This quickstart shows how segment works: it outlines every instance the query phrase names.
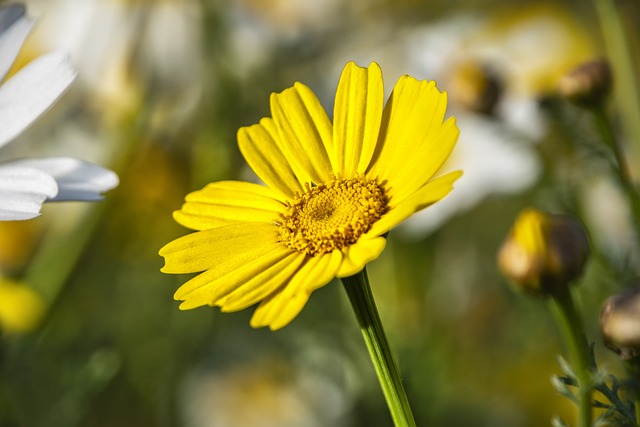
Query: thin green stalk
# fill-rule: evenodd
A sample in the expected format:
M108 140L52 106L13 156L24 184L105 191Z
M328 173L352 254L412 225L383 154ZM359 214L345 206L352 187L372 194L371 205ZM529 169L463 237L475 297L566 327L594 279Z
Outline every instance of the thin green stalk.
M569 287L563 287L551 297L552 307L565 344L568 348L572 367L575 373L578 384L579 411L578 424L581 427L591 427L593 417L592 402L593 387L592 380L592 368L589 345L584 332L581 320L575 307L570 291Z
M640 90L637 78L637 71L634 67L632 50L629 44L629 38L625 32L626 26L614 0L594 0L595 5L600 21L604 38L612 67L616 91L616 100L620 106L620 112L624 121L625 128L630 140L636 144L640 144Z
M341 279L359 324L373 363L393 420L396 427L412 427L416 426L402 382L398 368L394 360L380 319L370 287L366 269L363 269L359 274Z
M615 157L617 174L620 182L629 199L634 218L634 223L636 230L636 238L640 240L640 197L623 150L619 140L615 135L611 124L603 108L600 106L592 109L595 121L603 141L610 147Z
M64 228L55 228L50 230L45 239L44 243L30 264L22 280L38 291L48 304L50 309L56 302L65 284L78 262L95 231L105 207L101 205L88 207L82 218L72 229Z

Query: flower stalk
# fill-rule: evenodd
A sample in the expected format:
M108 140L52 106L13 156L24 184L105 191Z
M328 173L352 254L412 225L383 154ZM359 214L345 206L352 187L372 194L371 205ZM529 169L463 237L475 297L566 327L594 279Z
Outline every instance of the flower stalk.
M611 63L616 90L616 101L620 106L620 112L623 121L623 125L630 141L640 141L640 96L639 84L634 63L634 56L629 42L630 38L626 31L627 26L623 18L623 14L614 0L593 0L599 20L609 59Z
M619 140L615 135L610 122L602 106L592 108L592 112L598 129L603 140L610 148L614 154L616 163L615 168L620 182L629 199L634 218L634 224L636 228L636 237L640 236L640 199L632 174Z
M581 320L575 306L569 287L559 287L551 296L551 305L563 339L567 346L572 366L578 381L578 403L579 407L578 422L578 427L591 427L593 415L592 406L592 396L593 392L592 375L593 370L588 343Z
M371 290L366 268L356 274L342 279L344 286L357 319L386 400L393 420L396 427L411 427L416 425L413 416L407 396L403 386L399 370L392 355L374 300Z

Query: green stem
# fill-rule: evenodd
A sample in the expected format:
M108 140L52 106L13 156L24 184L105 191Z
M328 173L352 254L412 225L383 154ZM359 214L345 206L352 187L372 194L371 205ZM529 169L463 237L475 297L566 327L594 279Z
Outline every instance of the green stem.
M633 63L634 58L628 37L625 31L626 26L621 13L618 9L614 0L594 0L595 5L601 24L603 35L612 69L616 92L616 100L621 107L620 111L629 139L635 143L640 143L640 90L637 79L637 71Z
M398 368L394 360L380 319L370 287L366 269L363 269L359 274L341 279L358 321L391 414L395 427L411 427L416 425L412 413L402 382Z
M65 284L82 256L87 245L96 229L105 207L101 205L88 207L83 216L71 230L64 227L52 228L46 236L43 244L30 264L22 280L30 285L33 289L37 290L47 303L50 310L56 302Z
M593 369L590 356L590 351L587 339L583 329L582 322L575 307L572 296L568 287L563 287L552 296L552 307L563 338L568 348L572 367L575 373L578 382L579 412L578 425L581 427L590 427L592 423L593 412L592 409L592 396L593 392L592 375Z
M592 109L595 121L602 138L606 144L610 147L615 157L616 163L616 171L620 182L629 199L634 218L634 223L636 231L636 238L640 240L640 196L638 192L627 161L618 138L616 137L610 122L603 108L600 106Z

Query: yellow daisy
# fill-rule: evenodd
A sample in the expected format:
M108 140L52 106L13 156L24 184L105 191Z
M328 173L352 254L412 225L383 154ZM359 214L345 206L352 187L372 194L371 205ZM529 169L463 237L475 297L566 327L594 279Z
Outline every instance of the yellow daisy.
M252 327L269 326L273 331L285 326L300 312L312 292L334 279L358 274L367 263L378 257L385 247L385 233L414 213L447 196L461 171L434 177L453 149L459 133L454 118L445 119L447 96L437 90L435 83L402 75L385 106L381 68L374 62L367 69L348 62L342 73L335 98L333 125L314 93L301 82L270 97L271 117L263 118L259 124L241 128L238 133L239 148L247 162L266 186L248 182L228 181L216 182L186 196L185 205L173 214L176 222L197 231L167 244L159 252L166 259L162 272L176 274L202 272L179 288L174 297L182 302L180 309L189 309L205 305L218 306L225 312L238 311L260 302L251 320Z

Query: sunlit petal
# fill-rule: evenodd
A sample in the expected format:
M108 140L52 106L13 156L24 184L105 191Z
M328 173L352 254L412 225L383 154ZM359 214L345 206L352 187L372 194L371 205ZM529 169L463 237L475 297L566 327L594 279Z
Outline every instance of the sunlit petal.
M288 282L306 258L306 256L297 252L287 251L288 255L280 261L261 271L242 284L242 286L234 290L215 302L219 305L223 311L235 311L243 309L255 304L267 297Z
M271 96L271 110L275 123L279 130L279 139L282 151L288 160L300 183L323 182L332 179L332 169L328 153L332 153L332 126L326 113L316 96L308 87L300 83L296 83L293 87Z
M49 53L34 60L22 69L0 87L0 136L0 148L18 135L49 108L74 80L76 73L71 66L66 55L59 53Z
M393 206L381 219L374 224L369 233L376 235L380 235L385 233L418 211L444 198L453 188L453 183L462 175L462 171L455 171L442 176L435 179L426 184L410 197Z
M95 164L72 158L64 157L50 157L52 158L25 159L12 162L12 164L40 170L54 178L58 186L58 194L50 199L54 201L93 201L102 199L101 194L116 187L119 183L118 176L113 172Z
M458 130L453 119L443 123L447 101L446 93L439 92L434 82L420 81L408 76L403 76L398 81L385 107L378 145L375 152L367 176L391 184L397 202L407 197L427 182L437 171L448 157L456 142Z
M279 143L279 136L277 128L272 118L263 118L259 124L241 128L238 132L238 144L241 152L247 162L262 181L285 196L291 197L297 192L301 192L303 188L296 176Z
M267 294L272 292L283 283L277 280L285 280L276 273L281 269L274 267L282 264L283 260L290 259L298 259L300 254L292 252L282 245L272 246L262 245L261 249L269 249L261 253L253 248L246 252L254 254L252 258L239 265L231 261L226 262L221 258L225 268L219 268L208 270L185 284L175 293L174 298L185 301L180 305L180 309L189 309L204 305L223 305L226 297L233 293L238 300L243 297L243 288L248 285L246 296L251 297L252 290L264 290L263 284L267 286ZM233 308L232 302L229 306ZM231 253L228 257L232 257Z
M187 273L223 269L227 264L231 265L242 264L247 262L259 253L267 252L275 246L283 246L277 241L278 233L277 226L271 224L257 223L236 223L226 226L192 233L175 240L164 246L160 251L160 255L165 257L165 265L161 271L168 273Z
M174 220L186 227L197 230L203 230L218 227L236 222L256 222L275 223L279 214L284 208L284 204L273 197L279 195L269 188L258 184L235 181L223 181L207 185L204 189L188 194L185 203L179 211L174 212Z
M18 165L6 164L0 166L0 220L4 221L17 220L24 220L33 218L39 215L42 204L46 199L55 197L57 193L58 189L56 182L50 175L40 170Z
M277 292L264 300L256 310L251 320L252 327L261 327L268 326L274 331L287 325L302 309L314 290L327 284L334 278L342 260L342 253L337 250L322 256L307 257L304 264L296 273L289 283Z
M378 137L383 108L384 96L382 74L379 66L373 62L369 68L358 67L352 61L345 67L338 86L334 108L334 139L335 163L334 168L341 178L352 178L356 172L364 175L374 151Z
M35 22L35 20L25 15L25 6L18 4L3 6L0 10L0 81L4 78L10 69L24 42L27 36L30 32Z
M343 249L343 261L339 269L336 274L337 278L346 277L354 275L361 271L367 263L377 258L382 252L386 245L386 239L383 237L378 237L372 234L366 234L361 236L357 242Z

